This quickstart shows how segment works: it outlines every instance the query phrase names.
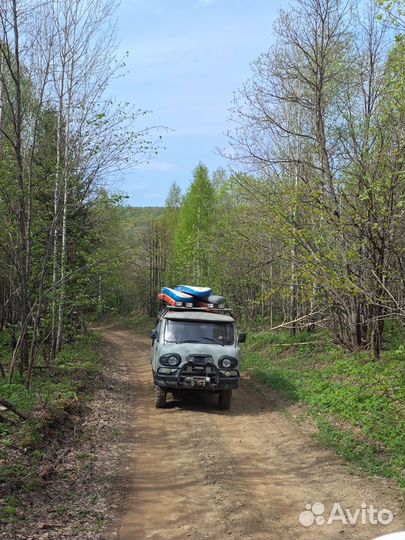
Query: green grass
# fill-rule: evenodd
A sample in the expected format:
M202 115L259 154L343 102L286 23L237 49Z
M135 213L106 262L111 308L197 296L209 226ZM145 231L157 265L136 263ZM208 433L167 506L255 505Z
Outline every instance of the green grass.
M0 508L0 520L4 522L8 522L9 523L15 521L15 516L17 512L17 508L18 502L14 496L10 495L6 497L5 496L3 505Z
M32 479L35 475L35 470L43 456L43 449L53 435L59 436L69 424L71 412L79 412L82 402L91 396L100 367L102 352L97 334L80 336L73 344L66 345L57 357L50 370L46 369L36 370L31 390L27 389L24 381L16 377L12 384L0 378L0 395L12 403L17 408L31 417L25 421L20 421L11 413L6 414L14 423L0 424L0 485L11 485L18 488L23 486L27 490L36 489ZM10 460L9 449L13 449L14 454L19 449L23 456L21 464L16 459ZM3 500L0 509L5 507Z
M67 401L73 401L77 399L77 393L83 385L83 375L88 376L98 371L100 352L98 344L99 337L93 334L80 336L73 344L66 345L57 357L50 370L44 369L36 371L33 380L32 388L28 391L23 380L16 376L11 384L5 379L0 379L0 392L3 397L11 402L23 412L29 412L37 407L45 405L49 407L60 408L65 406ZM0 426L0 430L5 426Z
M272 333L262 332L250 336L244 350L243 367L268 386L278 391L289 400L307 404L309 413L314 417L318 428L318 438L324 443L357 467L369 473L399 479L404 486L402 472L405 467L405 422L402 408L405 396L404 377L404 353L403 338L394 332L388 336L387 348L378 362L373 361L371 353L365 351L350 353L331 343L327 333L302 333L292 336L285 332Z

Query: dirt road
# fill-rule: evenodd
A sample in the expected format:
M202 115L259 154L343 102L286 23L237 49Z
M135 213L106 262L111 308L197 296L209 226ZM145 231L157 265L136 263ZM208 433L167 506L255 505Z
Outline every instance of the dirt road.
M271 396L271 392L250 380L243 380L241 388L235 392L231 411L217 411L215 396L206 396L194 401L170 402L167 409L155 409L150 366L150 340L113 327L105 329L105 337L117 355L126 360L131 375L134 398L132 420L128 430L131 457L119 475L122 490L126 495L118 527L110 533L123 539L295 539L327 538L331 539L372 538L389 532L403 529L402 503L392 482L378 478L370 479L353 474L348 467L330 451L322 448L310 435L310 429L291 417L296 409ZM388 525L362 523L362 502L380 509L387 508L394 513L393 521ZM327 521L334 503L341 503L342 509L361 510L356 525L344 524L342 517L331 524L322 524L322 518ZM322 502L326 511L317 517L320 523L305 527L298 519L308 503ZM303 517L310 521L312 514L307 512ZM319 505L314 508L320 512L323 508Z

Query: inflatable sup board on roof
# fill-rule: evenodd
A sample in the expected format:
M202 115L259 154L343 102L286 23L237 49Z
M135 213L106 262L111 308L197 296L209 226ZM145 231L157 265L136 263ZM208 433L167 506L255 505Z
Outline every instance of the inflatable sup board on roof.
M179 285L175 287L176 292L177 291L181 291L188 294L198 298L206 297L212 294L212 289L208 287L199 287L187 285Z
M191 295L186 293L179 290L172 289L168 287L164 287L161 289L161 293L170 298L176 302L194 302L192 301L196 299L191 296Z
M168 304L174 306L176 306L176 301L167 295L163 293L159 293L158 296L159 299Z

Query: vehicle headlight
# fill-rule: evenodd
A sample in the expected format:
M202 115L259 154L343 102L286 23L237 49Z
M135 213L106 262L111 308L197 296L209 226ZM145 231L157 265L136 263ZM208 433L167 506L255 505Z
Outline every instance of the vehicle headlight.
M177 354L166 354L159 358L159 362L161 365L173 367L177 367L181 362L181 356Z
M178 358L175 356L173 355L168 358L168 364L171 366L176 366L178 363Z
M219 367L223 369L233 368L237 366L238 362L237 359L229 356L224 356L220 358L218 362L219 363Z

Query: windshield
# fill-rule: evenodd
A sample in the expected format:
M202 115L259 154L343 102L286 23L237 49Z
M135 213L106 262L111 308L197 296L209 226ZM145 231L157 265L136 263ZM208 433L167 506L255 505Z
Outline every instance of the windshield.
M232 323L227 323L209 322L205 321L199 322L179 321L167 320L165 330L165 341L172 343L204 343L209 344L232 345L234 342L234 327Z

